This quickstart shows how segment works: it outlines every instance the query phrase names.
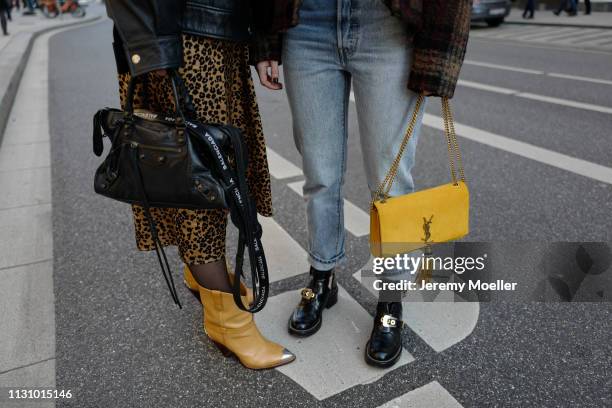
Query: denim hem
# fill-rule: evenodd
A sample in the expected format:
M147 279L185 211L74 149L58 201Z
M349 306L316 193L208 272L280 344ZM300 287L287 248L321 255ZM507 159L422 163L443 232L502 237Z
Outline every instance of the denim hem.
M312 267L320 271L326 271L332 269L341 263L346 259L346 254L343 252L334 257L330 260L323 260L317 257L312 254L309 254L308 259L309 262Z

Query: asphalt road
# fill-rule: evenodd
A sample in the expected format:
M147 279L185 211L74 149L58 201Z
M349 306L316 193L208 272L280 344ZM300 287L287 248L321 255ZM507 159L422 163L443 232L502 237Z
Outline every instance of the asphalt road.
M74 388L77 399L57 406L94 407L167 407L328 406L376 407L436 380L460 404L466 407L603 407L612 405L610 321L612 309L611 303L482 303L473 333L440 353L415 333L416 329L406 328L405 348L416 359L367 384L356 385L318 401L303 382L275 370L254 373L221 356L202 333L199 305L182 286L179 291L186 307L178 311L168 298L153 255L135 251L129 207L97 197L92 191L92 175L99 161L91 152L91 116L99 107L118 105L109 21L54 36L50 45L50 106L53 178L54 264L57 337L57 385ZM541 148L534 157L460 137L472 198L471 241L492 242L498 249L499 266L541 279L543 249L552 241L612 241L612 183L599 180L612 165L611 114L467 86L459 86L453 103L458 123L521 142L526 153L533 146ZM612 54L544 48L478 38L470 43L467 60L553 73L569 74L612 81ZM612 85L466 64L461 74L465 81L612 108ZM299 168L300 160L291 138L291 121L284 94L258 90L267 141L271 149ZM420 140L414 177L418 187L433 186L449 179L442 133L426 125ZM273 179L275 222L303 247L305 243L304 200L287 185L301 178ZM367 237L348 234L349 261L338 271L340 283L365 310L372 310L376 300L352 276L367 259ZM366 212L369 203L360 156L355 113L352 109L345 198ZM303 287L305 274L301 273L273 283L272 296ZM584 170L593 177L565 168L566 156L601 166ZM555 166L545 162L547 150L565 155ZM430 100L427 113L439 115L438 102ZM304 376L323 375L314 366ZM554 253L555 260L572 259L565 254ZM172 250L175 271L181 267Z

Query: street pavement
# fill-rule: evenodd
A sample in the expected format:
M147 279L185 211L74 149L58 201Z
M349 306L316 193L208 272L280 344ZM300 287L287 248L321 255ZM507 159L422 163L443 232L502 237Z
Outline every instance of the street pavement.
M91 153L91 115L102 106L117 106L118 100L109 21L54 35L49 41L48 92L51 179L52 251L55 318L55 355L40 357L39 364L55 363L57 387L74 389L75 400L58 402L57 406L92 407L204 406L345 407L606 407L612 405L610 303L406 303L403 360L390 370L374 370L361 360L376 299L358 278L368 259L368 195L359 148L355 109L351 103L348 162L345 192L348 261L337 272L342 289L339 304L325 314L324 328L313 338L295 340L286 333L286 321L306 278L306 232L300 158L292 142L290 114L284 93L257 89L269 151L275 214L273 219L262 220L272 282L270 304L256 318L263 332L298 354L296 363L274 370L255 372L243 369L237 361L223 358L201 330L201 307L184 287L178 288L185 308L176 309L166 293L153 255L135 251L129 207L94 195L91 177L100 160ZM612 168L610 134L612 111L610 53L559 46L548 48L493 38L498 29L490 29L490 34L472 37L453 105L472 199L470 241L499 243L496 267L540 281L549 261L575 262L570 254L552 254L556 259L540 259L551 241L612 241ZM439 101L430 99L419 144L414 175L418 189L432 186L448 180L445 146L441 129ZM175 250L170 251L177 280L180 266ZM596 282L604 286L609 300L609 276ZM236 234L231 232L228 242L232 247Z

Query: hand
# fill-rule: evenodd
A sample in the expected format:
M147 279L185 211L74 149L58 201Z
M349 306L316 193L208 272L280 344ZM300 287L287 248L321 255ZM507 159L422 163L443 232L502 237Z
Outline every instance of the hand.
M258 62L256 67L257 71L260 81L261 85L269 89L274 90L281 90L283 87L282 83L279 82L279 66L278 61L272 60Z

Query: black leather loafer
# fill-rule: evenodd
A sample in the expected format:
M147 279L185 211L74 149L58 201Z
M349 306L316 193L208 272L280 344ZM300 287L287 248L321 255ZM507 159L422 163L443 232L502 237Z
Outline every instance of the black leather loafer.
M320 329L322 322L322 313L325 308L330 308L337 303L338 297L338 288L333 271L318 271L311 267L310 273L312 277L308 285L301 292L301 300L294 310L288 322L288 329L289 333L296 336L305 337L309 336L315 333Z
M399 302L379 302L377 306L377 311L370 339L366 345L365 360L369 365L386 368L395 364L401 356L402 348L401 333L403 324L401 320L402 316L402 304Z

